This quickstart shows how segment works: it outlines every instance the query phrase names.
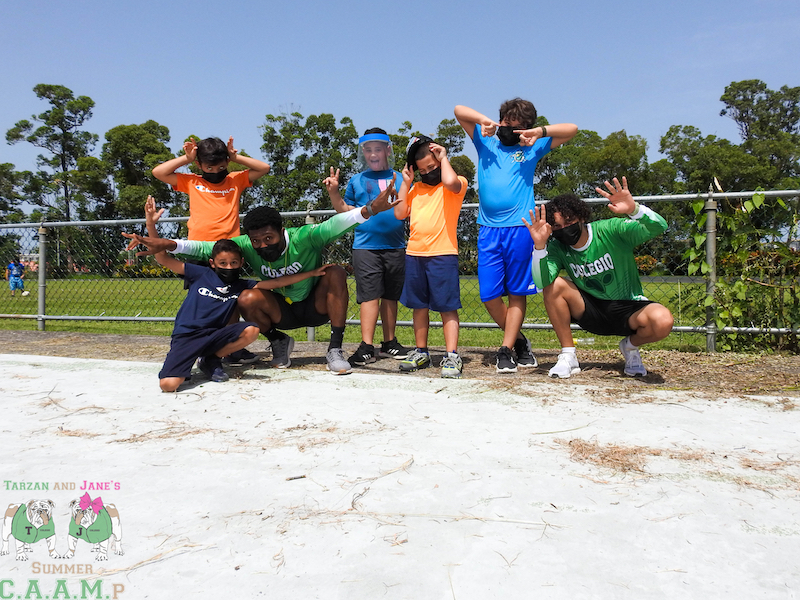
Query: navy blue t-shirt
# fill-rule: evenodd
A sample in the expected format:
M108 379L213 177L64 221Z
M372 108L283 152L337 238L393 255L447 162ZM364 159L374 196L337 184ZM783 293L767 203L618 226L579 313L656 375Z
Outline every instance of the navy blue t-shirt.
M252 288L256 285L257 281L246 279L240 279L229 285L224 284L212 268L186 263L184 277L190 284L190 289L176 316L173 336L191 333L201 329L221 329L227 325L236 307L238 297L242 291Z

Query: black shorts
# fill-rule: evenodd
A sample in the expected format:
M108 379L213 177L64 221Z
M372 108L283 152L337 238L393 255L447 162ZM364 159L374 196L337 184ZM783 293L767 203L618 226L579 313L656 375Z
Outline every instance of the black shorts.
M301 301L297 301L293 302L281 295L273 292L278 302L281 313L281 318L279 323L274 324L275 328L281 330L288 330L303 327L315 327L323 325L329 322L330 318L327 314L322 314L317 312L315 306L315 292L319 283L311 290L308 297Z
M648 300L605 300L599 299L579 289L585 305L584 315L579 319L572 318L572 321L587 331L599 335L612 335L627 336L636 333L628 325L629 318L635 313L653 302Z
M352 254L352 261L356 283L356 300L359 304L381 298L397 301L401 295L405 278L405 249L368 250L364 249L353 249Z
M166 377L176 377L189 378L194 363L199 357L213 354L226 345L237 340L248 326L258 326L251 322L236 322L219 329L202 329L195 332L171 337L171 345L162 368L158 376L160 380Z

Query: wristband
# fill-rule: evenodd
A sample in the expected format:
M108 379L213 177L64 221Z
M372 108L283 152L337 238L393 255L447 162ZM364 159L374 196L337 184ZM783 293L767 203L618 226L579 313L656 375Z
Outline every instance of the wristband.
M375 214L376 214L372 208L372 202L370 202L365 205L365 207L370 217L375 216Z
M542 132L542 136L540 137L544 138L548 137L546 128L545 126L541 126Z

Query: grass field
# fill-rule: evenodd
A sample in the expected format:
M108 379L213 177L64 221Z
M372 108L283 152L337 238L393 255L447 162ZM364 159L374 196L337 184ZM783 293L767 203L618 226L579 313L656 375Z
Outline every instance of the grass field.
M47 315L174 317L185 295L182 279L91 279L83 278L47 281L46 311ZM172 322L120 321L49 321L45 324L48 331L74 331L78 332L153 335L170 335ZM667 306L673 311L676 325L703 325L697 318L698 310L686 309L691 305L690 294L701 287L671 283L645 283L644 293L651 299ZM491 322L490 318L479 299L477 278L464 278L461 283L462 309L459 314L462 322ZM38 302L36 282L28 280L25 287L32 293L26 297L17 296L12 298L7 290L0 297L0 314L36 315ZM461 328L460 345L494 347L501 343L501 335L497 329ZM704 335L674 333L667 339L650 347L688 351L699 351L705 348ZM527 330L527 334L534 347L544 348L557 347L558 341L552 330ZM540 296L531 296L528 303L527 323L549 323ZM589 343L599 349L616 347L618 338L602 338L578 331L574 333L578 344ZM36 319L22 319L2 318L0 324L1 329L37 329ZM358 306L355 302L355 281L351 278L349 284L351 295L348 319L358 319ZM397 335L401 343L413 346L413 333L410 327L399 327ZM431 328L430 346L444 345L441 328ZM358 342L361 336L357 326L347 328L345 342ZM411 310L400 305L399 321L412 321ZM329 326L317 328L317 340L328 340ZM305 329L292 334L298 339L306 339ZM431 320L438 321L438 315L433 313Z

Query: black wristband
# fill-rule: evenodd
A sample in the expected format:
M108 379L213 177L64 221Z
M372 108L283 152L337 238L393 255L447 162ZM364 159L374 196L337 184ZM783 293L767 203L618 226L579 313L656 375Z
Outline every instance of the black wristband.
M542 138L548 137L547 135L547 131L545 126L543 126L541 127L542 131Z

